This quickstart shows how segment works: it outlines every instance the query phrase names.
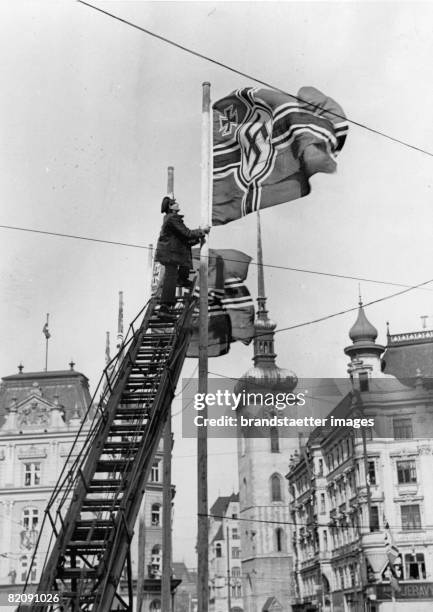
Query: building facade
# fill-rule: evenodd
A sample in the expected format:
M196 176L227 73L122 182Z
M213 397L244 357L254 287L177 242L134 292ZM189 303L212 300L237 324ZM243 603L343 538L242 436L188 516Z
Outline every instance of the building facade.
M239 520L239 495L234 493L230 496L219 496L210 510L209 537L209 575L210 597L209 612L243 612L242 589L242 571Z
M0 388L0 552L0 590L7 593L21 591L30 567L32 556L39 537L46 505L68 456L72 443L76 436L90 402L88 378L75 370L72 362L69 370L62 371L25 373L20 365L19 374L3 377ZM48 544L48 535L44 532L29 578L31 583L38 583ZM83 442L87 432L85 427L81 436Z
M195 569L187 568L184 562L173 562L173 578L181 581L176 591L174 598L173 612L197 612L198 601L197 600L197 572Z
M294 572L297 598L294 607L296 611L368 612L427 611L433 608L433 456L433 396L429 379L422 376L420 370L410 372L408 357L396 353L398 339L388 336L388 357L397 378L389 375L380 357L386 347L376 344L377 331L367 319L360 303L358 317L350 332L352 344L344 350L349 357L350 390L328 415L335 418L372 419L373 425L360 426L320 427L311 434L305 447L297 454L292 455L288 474L291 515L294 524L293 543L295 555ZM394 581L390 568L386 541L397 547L398 555L393 564ZM415 354L411 345L411 360ZM425 336L421 343L424 352Z
M69 370L25 373L21 365L19 374L3 377L0 389L0 593L22 592L38 540L37 555L31 567L29 582L36 588L49 544L49 529L41 530L45 508L60 475L66 464L69 453L91 401L87 376L74 370L73 362ZM161 609L163 461L163 444L161 440L156 453L131 546L132 575L135 595L140 585L142 590L142 612L156 612ZM84 423L76 448L77 454L86 438L88 429ZM122 594L127 595L126 575L120 585ZM172 579L172 589L181 581ZM74 455L69 458L70 463L74 460Z

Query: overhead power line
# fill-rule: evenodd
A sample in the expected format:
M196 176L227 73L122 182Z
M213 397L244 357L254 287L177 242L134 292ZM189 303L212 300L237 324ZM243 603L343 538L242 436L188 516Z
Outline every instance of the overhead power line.
M355 306L320 317L289 326L275 329L273 333L278 333L301 328L325 321L358 310L359 306ZM433 278L426 281L380 298L364 303L363 306L365 308L384 301L400 296L413 290L421 288L433 282ZM268 331L264 332L260 332L251 336L251 339L258 338L265 335L268 335ZM218 345L220 342L213 342L208 344L211 346ZM223 376L215 373L212 373L218 376ZM224 376L226 378L231 378L227 376Z
M89 3L81 0L76 1L103 14L142 32L176 48L220 67L241 76L286 95L303 103L307 103L311 106L321 109L321 107L292 94L274 85L213 58L176 42L169 38L156 33L150 30ZM329 110L328 112L337 118L342 119L356 126L396 143L429 156L433 158L433 152L421 148L399 139L379 130Z
M235 518L221 515L207 514L203 514L197 513L197 516L205 516L209 518L213 518L219 520L225 520L239 522L248 522L269 524L276 525L296 525L299 527L330 527L329 523L322 523L313 520L306 524L297 523L294 521L277 520L261 519L237 517ZM339 525L333 525L332 528L337 529L356 529L358 530L367 529L367 526L359 525L347 525L343 526ZM399 529L401 525L389 525L389 527ZM425 525L424 528L429 528L431 525Z
M249 265L259 266L260 265L264 268L268 268L301 273L353 281L406 288L412 288L412 286L407 284L390 281L386 281L359 276L333 273L303 268L264 263L260 264L252 260ZM123 242L72 234L63 233L24 227L0 224L0 228L12 230L64 238L74 239L104 244L149 250L151 247L139 244ZM239 263L245 263L235 259L223 258L227 261ZM423 288L429 292L433 289Z

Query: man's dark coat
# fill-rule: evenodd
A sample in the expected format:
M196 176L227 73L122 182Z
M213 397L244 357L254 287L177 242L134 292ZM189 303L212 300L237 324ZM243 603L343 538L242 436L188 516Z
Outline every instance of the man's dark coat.
M198 243L203 232L200 229L192 230L186 227L183 221L183 216L175 212L170 212L165 215L158 242L155 255L155 259L163 265L172 264L191 267L192 263L191 252L191 246Z

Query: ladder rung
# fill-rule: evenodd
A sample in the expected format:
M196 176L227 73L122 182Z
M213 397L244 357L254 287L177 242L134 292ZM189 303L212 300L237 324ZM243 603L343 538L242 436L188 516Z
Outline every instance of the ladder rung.
M83 601L83 600L87 602L93 601L95 599L96 595L95 593L81 593L79 594L75 591L61 591L61 595L62 599L71 599L75 600L79 599L79 601Z
M99 550L105 548L107 544L107 540L98 540L92 539L91 541L83 540L74 540L69 542L66 549L94 549Z
M127 435L137 435L145 433L146 427L142 425L138 426L140 427L135 427L131 424L125 424L119 425L113 424L110 429L109 435L117 435L120 433Z
M102 453L112 452L116 450L121 451L125 449L128 450L134 448L138 448L139 446L138 442L133 442L133 443L126 441L118 441L116 442L105 442ZM121 483L117 480L113 480L113 484L119 485ZM105 482L101 480L101 484Z
M147 356L153 356L156 352L159 354L168 354L170 351L171 345L166 344L168 345L163 347L157 346L151 345L151 346L144 348L140 348L137 354L138 357Z
M91 511L101 511L115 509L119 507L121 500L119 499L95 499L89 500L87 499L83 501L81 509L82 512Z
M77 528L74 532L71 539L72 542L76 540L79 541L88 540L90 543L93 539L97 540L106 540L114 528L111 524L104 528L100 527L96 528Z
M65 579L82 578L92 578L96 577L97 572L96 568L59 568L58 572L59 576Z
M114 471L118 472L123 470L126 468L131 466L132 462L131 460L119 459L115 459L111 460L98 460L96 466L96 472L110 472Z
M142 410L146 408L147 409L152 405L153 399L150 401L147 400L147 398L141 398L136 396L136 394L132 394L132 395L126 398L122 396L122 403L129 406L138 404L140 405L140 409ZM146 416L148 416L148 413L146 413Z

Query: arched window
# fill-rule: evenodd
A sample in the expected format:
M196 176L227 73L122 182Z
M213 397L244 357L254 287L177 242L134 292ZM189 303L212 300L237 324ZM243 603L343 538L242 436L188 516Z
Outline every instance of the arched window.
M270 429L271 450L272 453L278 453L280 449L279 448L279 441L278 428L274 426L271 426Z
M221 543L217 543L215 547L215 551L217 559L222 557L222 547Z
M152 601L150 604L149 610L152 612L161 612L161 601L158 599L154 599L156 600L152 600Z
M151 510L151 522L152 526L159 526L161 523L161 505L159 504L153 504Z
M271 478L271 501L275 502L276 501L282 501L281 480L280 476L277 474L273 474Z
M285 550L285 537L284 530L281 528L277 528L275 531L275 548L276 552L284 552Z

